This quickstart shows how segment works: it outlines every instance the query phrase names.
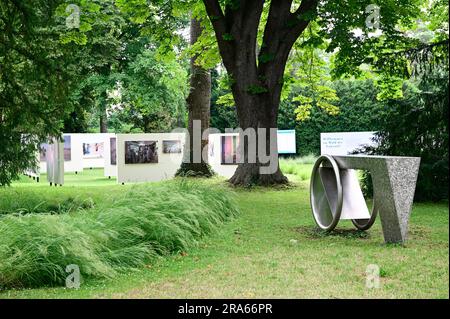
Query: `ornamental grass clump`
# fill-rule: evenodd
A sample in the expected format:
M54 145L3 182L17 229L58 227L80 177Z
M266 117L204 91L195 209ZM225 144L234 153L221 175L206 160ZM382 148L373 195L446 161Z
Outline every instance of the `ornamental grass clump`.
M63 285L67 276L66 269L67 265L77 265L83 278L104 278L113 277L119 272L145 265L160 256L185 251L196 245L201 238L215 230L226 221L236 215L238 212L230 191L219 186L214 187L199 181L178 180L159 184L144 184L135 186L107 207L100 207L84 210L74 214L57 215L47 214L7 215L0 219L0 288Z

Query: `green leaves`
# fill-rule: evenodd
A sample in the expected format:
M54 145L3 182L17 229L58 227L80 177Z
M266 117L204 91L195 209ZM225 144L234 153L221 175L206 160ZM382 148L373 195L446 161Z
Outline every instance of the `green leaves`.
M248 87L246 91L250 94L255 95L266 93L268 92L268 90L267 88L260 85L254 84Z
M339 101L339 100L334 89L330 87L322 85L317 85L319 86L314 87L314 91L311 92L311 96L298 95L291 100L294 102L299 102L299 106L295 109L296 119L298 121L304 121L310 118L312 109L315 106L323 111L328 114L334 116L339 114L339 108L334 104Z
M233 35L230 34L230 33L226 33L222 35L223 40L228 41L233 41L234 39Z
M176 60L168 60L160 59L155 50L143 49L143 51L136 56L126 69L121 80L121 86L122 96L120 102L123 108L120 113L120 118L125 122L133 124L134 128L139 128L142 132L165 131L172 129L177 122L184 118L185 108L185 102L188 92L188 85L187 72L178 64Z
M219 97L216 102L217 104L225 106L230 106L230 107L235 105L234 97L233 96L231 92L229 93L228 93Z
M275 59L275 55L274 54L264 53L265 54L261 54L258 58L259 62L262 63L267 63L274 60Z
M399 99L403 98L403 84L404 80L402 78L396 77L385 76L381 76L375 81L376 85L379 89L379 93L377 95L377 99L381 101L391 99Z
M116 4L121 11L129 16L129 19L133 22L137 24L143 24L151 16L152 12L153 14L158 8L152 5L148 5L146 0L115 0Z
M102 12L102 6L95 1L83 0L72 2L74 1L65 0L56 8L55 17L61 18L59 27L60 31L60 41L64 44L68 44L72 42L78 45L86 45L87 41L87 33L92 30L94 24L98 24L100 20L104 20L109 19ZM74 18L74 15L79 15L79 26L71 26L67 24L69 20Z

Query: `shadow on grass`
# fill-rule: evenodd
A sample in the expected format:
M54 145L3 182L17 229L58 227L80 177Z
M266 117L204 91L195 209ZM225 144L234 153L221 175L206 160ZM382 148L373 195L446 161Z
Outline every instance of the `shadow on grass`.
M295 231L300 233L311 239L320 239L329 237L334 238L332 237L337 237L351 239L366 239L370 238L370 234L368 232L355 229L337 229L328 232L314 226L301 226L295 228L294 227Z

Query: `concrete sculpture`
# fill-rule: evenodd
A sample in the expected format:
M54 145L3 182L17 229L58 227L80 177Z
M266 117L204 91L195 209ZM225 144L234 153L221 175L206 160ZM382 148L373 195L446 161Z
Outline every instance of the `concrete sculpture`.
M420 162L420 158L408 157L374 156L358 155L336 156L323 155L315 163L311 178L311 191L310 195L312 212L317 225L322 229L329 231L335 228L340 219L351 220L358 229L367 230L372 226L378 214L380 216L385 242L390 243L404 243L407 239L407 232ZM372 215L368 209L358 181L355 169L368 170L372 177L374 193Z

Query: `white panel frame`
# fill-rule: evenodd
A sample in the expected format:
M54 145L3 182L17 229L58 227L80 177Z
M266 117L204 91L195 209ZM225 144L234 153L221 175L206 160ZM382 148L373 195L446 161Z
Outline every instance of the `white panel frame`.
M166 180L170 179L174 177L182 162L183 158L183 153L169 154L163 154L163 140L180 140L182 144L182 150L184 149L185 137L185 133L148 133L146 134L117 134L117 182L120 184L142 182L152 182ZM158 163L140 164L125 164L125 141L157 141L158 159Z
M71 160L69 161L65 161L64 164L64 171L67 172L72 172L79 173L83 171L83 163L82 140L82 135L84 134L62 134L65 136L70 136L71 138Z
M104 151L104 176L109 178L113 177L117 177L118 173L117 164L117 156L118 158L117 149L117 137L114 133L114 135L107 138L107 142L105 142ZM110 139L115 137L116 141L116 165L112 165L111 162L111 154Z
M356 149L360 148L364 145L369 145L373 146L376 144L371 139L374 137L376 132L337 132L333 133L320 133L321 149L321 155L331 155L335 156L340 155L350 155Z

